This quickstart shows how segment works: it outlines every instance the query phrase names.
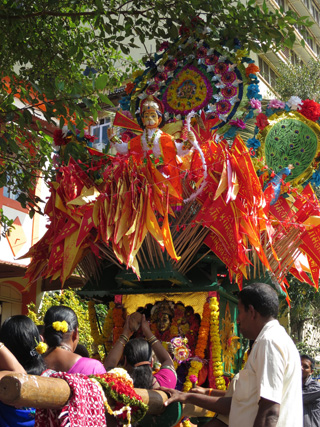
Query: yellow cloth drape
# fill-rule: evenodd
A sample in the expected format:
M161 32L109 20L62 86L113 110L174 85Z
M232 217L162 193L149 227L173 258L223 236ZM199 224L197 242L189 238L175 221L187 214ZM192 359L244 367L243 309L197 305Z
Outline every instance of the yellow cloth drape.
M163 294L159 293L153 294L122 295L122 302L127 311L128 316L129 315L136 311L139 307L143 307L147 304L154 304L158 301L164 300L173 301L174 303L181 302L186 306L192 306L195 313L202 315L203 306L208 296L208 292L204 292L188 293L182 292L184 293L177 293Z

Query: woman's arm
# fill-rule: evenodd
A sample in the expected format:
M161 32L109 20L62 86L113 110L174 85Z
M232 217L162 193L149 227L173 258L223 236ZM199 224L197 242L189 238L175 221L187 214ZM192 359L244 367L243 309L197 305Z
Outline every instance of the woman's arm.
M26 373L25 369L22 366L15 357L10 351L11 350L7 349L3 343L0 343L0 378L4 377L3 376L13 372Z
M124 348L126 343L124 339L120 337L112 347L104 361L104 366L107 371L116 367L117 367L122 356ZM130 336L131 338L132 332L130 329L129 324L130 316L127 316L122 335L125 335L129 340Z
M151 343L153 351L157 357L158 360L162 366L170 366L174 368L174 365L171 357L167 351L163 346L160 341L156 339L156 338L153 334L150 328L149 322L146 319L144 314L142 317L142 321L141 325L142 331L146 339Z

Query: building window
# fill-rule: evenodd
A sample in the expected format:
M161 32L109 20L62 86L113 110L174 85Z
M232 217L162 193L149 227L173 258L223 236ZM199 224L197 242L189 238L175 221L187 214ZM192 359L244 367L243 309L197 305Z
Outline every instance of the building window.
M95 136L96 138L93 144L93 147L100 151L101 151L106 147L109 142L108 136L107 134L107 130L110 126L110 119L111 118L107 117L106 118L100 119L98 125L94 126L91 127L91 135Z
M19 193L16 193L12 192L12 191L9 187L5 186L3 188L3 196L9 198L13 200L17 200L17 199L19 195Z
M285 10L285 1L283 0L276 0L276 2L279 6L279 7L283 9L284 12Z
M260 73L263 78L273 87L275 86L276 74L273 70L263 59L259 57L259 63Z
M310 34L304 38L305 41L313 51L314 47L314 41L311 35Z
M302 62L298 55L295 52L291 51L290 60L292 64L292 65L297 66L301 65L301 61Z
M317 24L318 23L319 25L319 10L317 6L312 1L311 8L311 13L313 17Z

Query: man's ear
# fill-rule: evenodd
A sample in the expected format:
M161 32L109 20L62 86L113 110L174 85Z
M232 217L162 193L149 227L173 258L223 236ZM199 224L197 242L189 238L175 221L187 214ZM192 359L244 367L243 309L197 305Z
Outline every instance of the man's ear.
M257 313L253 306L253 305L250 304L248 308L248 310L252 318L256 318L256 315Z

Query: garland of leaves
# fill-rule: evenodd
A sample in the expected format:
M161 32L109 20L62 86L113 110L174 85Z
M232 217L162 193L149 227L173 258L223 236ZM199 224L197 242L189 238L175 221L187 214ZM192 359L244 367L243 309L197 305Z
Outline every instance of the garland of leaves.
M104 374L94 375L90 375L89 378L97 381L101 386L106 397L104 403L109 414L116 416L119 423L125 426L130 427L132 422L133 423L140 421L145 415L149 407L143 402L141 397L134 391L132 380L130 380L125 376L121 374L119 368ZM109 398L115 402L112 409L106 398Z
M91 330L91 334L93 339L96 346L101 345L103 345L104 342L102 334L100 333L98 328L96 315L95 308L95 304L93 301L89 301L88 305L89 319Z
M205 354L205 350L207 346L209 334L210 326L210 307L208 301L204 305L203 311L200 328L199 329L197 345L195 351L196 358L190 361L190 367L186 379L186 380L183 386L183 391L188 392L192 387L192 383L189 377L193 375L197 377L203 366L203 361Z

